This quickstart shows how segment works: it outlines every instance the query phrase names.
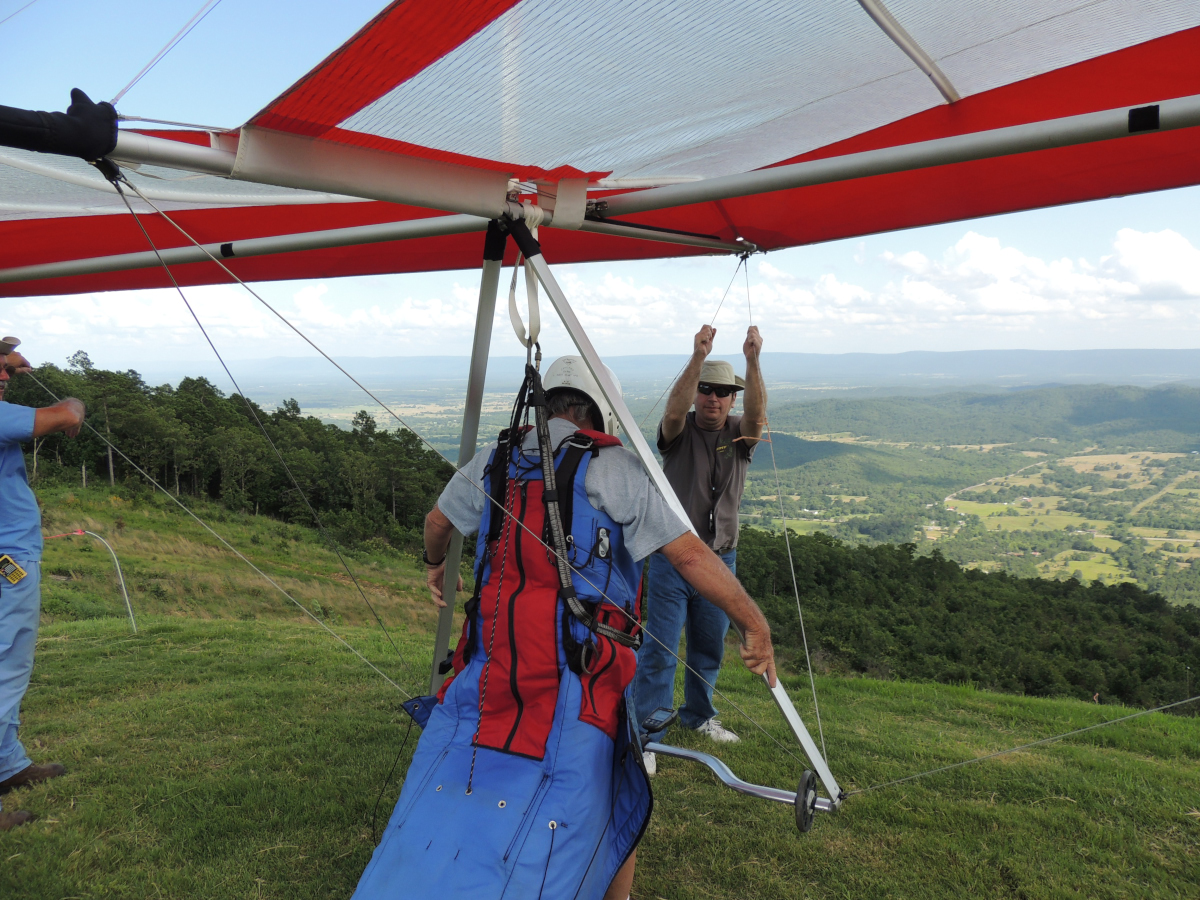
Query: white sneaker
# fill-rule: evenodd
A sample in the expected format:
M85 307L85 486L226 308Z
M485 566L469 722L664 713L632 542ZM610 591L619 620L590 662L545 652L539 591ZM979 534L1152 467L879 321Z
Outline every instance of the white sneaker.
M643 751L643 762L647 775L652 776L656 774L656 754L648 751Z
M738 742L740 739L736 734L722 726L721 722L715 717L706 721L694 730L707 736L715 742L722 743L731 743Z

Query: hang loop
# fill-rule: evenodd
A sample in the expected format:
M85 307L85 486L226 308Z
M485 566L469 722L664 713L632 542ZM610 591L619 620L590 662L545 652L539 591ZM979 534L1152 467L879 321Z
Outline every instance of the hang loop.
M518 340L529 352L539 339L541 324L538 297L538 283L535 271L528 262L524 262L526 294L529 319L528 334L517 306L516 297L517 273L522 264L523 256L518 254L509 290L509 316ZM542 209L527 200L523 202L526 223L536 241L537 235L537 227L544 221L545 215Z

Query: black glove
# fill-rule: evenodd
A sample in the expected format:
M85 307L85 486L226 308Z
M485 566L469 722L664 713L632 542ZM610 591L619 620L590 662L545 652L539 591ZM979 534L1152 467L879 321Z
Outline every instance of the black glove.
M115 148L117 139L117 112L109 102L94 103L82 90L72 89L71 95L72 102L66 113L33 111L0 106L0 145L41 152L80 157L87 161L94 161L105 156Z

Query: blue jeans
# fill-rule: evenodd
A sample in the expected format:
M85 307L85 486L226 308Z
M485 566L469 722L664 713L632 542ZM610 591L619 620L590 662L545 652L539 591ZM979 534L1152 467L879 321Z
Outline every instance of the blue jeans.
M633 691L637 724L659 707L673 708L676 657L681 635L686 628L687 647L685 660L688 666L684 678L684 704L680 712L680 723L693 730L718 713L712 704L713 690L722 662L729 619L725 614L691 587L660 552L650 558L645 621L646 635L639 653ZM736 548L717 555L736 575ZM665 732L651 733L651 740L661 740Z
M30 766L31 762L18 738L20 704L28 687L32 671L40 609L40 562L16 561L29 574L14 586L0 578L0 782Z

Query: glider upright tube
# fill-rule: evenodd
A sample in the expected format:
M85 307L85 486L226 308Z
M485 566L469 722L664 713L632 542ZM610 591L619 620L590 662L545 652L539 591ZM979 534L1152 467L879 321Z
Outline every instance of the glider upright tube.
M488 225L479 297L457 467L460 471L475 455L496 302L507 236L493 219ZM454 530L448 550L444 571L443 597L446 605L439 611L429 692L436 694L446 674L440 669L449 649L455 605L457 581L464 541L463 535Z
M674 513L694 533L690 520L673 490L621 395L544 259L540 247L523 220L512 220L507 223L510 232L542 285L565 327L621 425L648 475Z

